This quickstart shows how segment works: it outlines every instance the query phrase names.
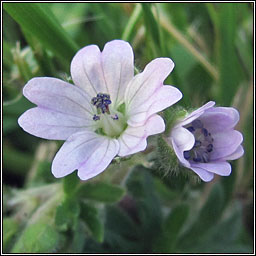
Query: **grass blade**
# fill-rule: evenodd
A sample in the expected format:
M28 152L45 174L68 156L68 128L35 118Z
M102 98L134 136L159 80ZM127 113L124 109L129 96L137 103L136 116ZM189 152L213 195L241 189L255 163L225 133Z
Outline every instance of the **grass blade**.
M47 5L39 3L4 3L4 8L13 19L21 26L23 30L27 30L31 34L37 38L43 45L54 53L59 57L69 62L74 55L78 48L72 39L68 35L58 22L50 10Z

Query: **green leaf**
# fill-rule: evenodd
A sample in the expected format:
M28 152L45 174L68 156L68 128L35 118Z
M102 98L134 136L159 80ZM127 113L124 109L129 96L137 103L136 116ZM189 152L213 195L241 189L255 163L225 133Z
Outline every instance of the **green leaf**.
M29 225L21 235L19 239L12 249L12 253L48 253L53 252L56 250L58 243L59 239L59 235L52 225L49 224L44 221L41 221L36 223Z
M27 30L22 29L25 39L30 46L33 51L33 54L35 59L37 63L40 68L40 73L41 71L42 75L49 76L54 76L55 72L55 67L48 52L47 52L45 48L35 36Z
M104 235L104 228L103 223L100 218L99 215L98 209L89 204L83 203L81 205L81 217L84 221L85 222L92 237L97 241L101 243L102 241L103 243Z
M135 27L140 19L141 17L142 12L142 8L140 4L137 4L133 11L125 28L121 38L126 41L130 41L132 37L133 32L134 34Z
M160 31L159 30L158 24L155 19L151 10L151 3L141 3L144 16L145 23L147 32L150 36L151 39L154 44L154 46L155 54L160 55L160 53L159 49L161 49Z
M154 184L154 179L151 173L152 170L139 165L134 168L132 172L127 179L126 184L129 193L133 196L132 200L126 200L122 201L122 205L124 205L124 209L128 208L127 211L139 224L140 236L143 236L144 244L143 242L144 250L152 250L155 240L157 240L161 231L163 222L163 214L159 196L156 192ZM129 205L131 209L127 207Z
M67 253L83 253L84 251L84 247L87 237L88 239L88 234L87 234L85 225L80 218L74 226L72 236L72 241L68 249L68 250L64 251Z
M69 62L76 52L78 48L75 43L61 26L58 21L54 16L51 11L46 4L40 3L4 3L4 8L13 19L21 26L23 30L26 30L34 36L47 48L53 52L58 56L64 60Z
M183 226L188 216L189 210L189 208L187 204L181 204L172 209L170 214L169 214L164 222L163 227L163 232L159 236L155 246L154 247L154 252L166 252L164 253L172 252L174 251L175 245L180 233L181 229Z
M67 197L69 198L65 198L64 202L59 205L56 210L55 221L56 226L57 226L60 231L65 231L69 229L67 228L74 227L74 225L77 221L80 213L80 207L77 200L73 199L75 198Z
M3 40L3 61L4 67L10 69L13 63L13 60L11 50L12 47L11 46L6 40Z
M200 238L200 242L192 245L193 246L184 250L183 248L184 252L197 253L208 253L206 254L213 253L251 253L252 249L249 244L242 241L238 238L244 233L245 229L243 223L243 216L242 209L241 205L235 202L232 206L232 211L228 213L228 216L222 221L210 228L205 235Z
M222 212L224 208L224 194L223 189L220 183L216 183L212 189L207 201L206 202L203 206L198 215L195 221L192 225L186 232L179 240L180 245L179 246L180 248L184 248L188 247L197 242L200 242L200 239L202 239L204 235L212 226L216 225L221 217Z
M239 83L239 77L241 73L240 66L238 62L237 53L235 48L235 44L237 33L237 20L239 9L237 4L233 3L231 4L227 3L223 3L219 5L220 11L220 20L219 24L220 36L220 55L220 82L219 99L222 104L229 105L238 89Z
M12 240L14 237L17 231L18 231L19 225L18 221L12 218L4 218L3 221L3 251L6 252L8 251L11 244Z
M25 175L31 166L32 162L33 162L33 158L30 154L23 152L20 149L19 151L13 147L10 147L6 145L4 148L3 153L3 157L4 165L6 169L11 170L17 174L15 175Z
M180 204L182 205L179 205L173 209L167 218L164 224L165 229L164 229L167 239L168 240L170 244L169 245L170 248L174 245L179 235L180 231L184 224L188 216L189 210L189 209L188 205L184 204Z
M109 184L101 182L97 182L99 183L86 183L80 186L78 190L78 195L84 199L94 200L97 201L107 203L114 203L120 201L122 197L123 197L125 193L124 189L116 185Z
M18 128L18 126L17 119L13 117L6 116L3 120L3 133L6 134L13 131L14 130Z

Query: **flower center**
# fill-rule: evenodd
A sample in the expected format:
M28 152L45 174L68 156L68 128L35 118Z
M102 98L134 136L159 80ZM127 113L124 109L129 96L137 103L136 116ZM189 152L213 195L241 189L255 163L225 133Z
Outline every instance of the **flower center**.
M184 151L183 155L186 160L189 160L193 162L200 163L205 163L209 162L210 158L210 154L213 150L213 139L211 135L205 127L204 129L203 123L198 119L196 119L190 124L185 128L190 131L194 135L195 139L195 143L192 149L188 151Z
M120 134L124 131L127 126L126 121L123 114L111 108L110 104L112 103L109 94L102 93L98 93L97 96L92 98L91 103L96 107L97 111L97 116L95 113L92 120L97 121L97 131L100 131L101 134L106 135L110 137L119 137Z

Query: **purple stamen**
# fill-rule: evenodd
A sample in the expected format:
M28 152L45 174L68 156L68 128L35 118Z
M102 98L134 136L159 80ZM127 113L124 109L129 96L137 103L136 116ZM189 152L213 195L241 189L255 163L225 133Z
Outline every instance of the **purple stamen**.
M210 154L213 150L213 145L212 143L213 139L207 129L203 127L203 123L199 120L197 119L192 122L186 129L193 133L193 134L195 138L195 142L193 147L191 150L183 152L184 158L187 160L193 161L197 163L201 162L202 163L208 163L210 159Z
M185 159L188 160L189 159L191 155L190 156L190 151L184 151L183 154Z
M201 131L204 135L206 138L209 134L207 130L208 129L202 128Z

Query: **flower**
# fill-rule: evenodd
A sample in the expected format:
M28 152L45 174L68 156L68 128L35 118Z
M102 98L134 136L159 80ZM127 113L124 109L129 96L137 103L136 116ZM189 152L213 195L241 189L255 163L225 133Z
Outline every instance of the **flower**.
M26 132L45 139L56 140L66 140L54 158L52 165L52 172L55 177L63 177L78 169L78 175L83 181L95 176L104 171L116 155L125 156L144 150L147 145L146 140L148 136L163 132L165 128L164 120L156 113L170 106L180 100L182 95L178 89L172 86L163 85L163 82L175 66L170 58L158 58L150 62L145 68L143 72L134 76L133 52L129 43L121 40L113 40L105 45L102 53L96 45L90 45L78 50L71 63L71 74L74 85L55 78L39 77L31 79L25 86L23 92L24 96L38 106L28 110L19 118L18 123Z
M212 180L215 174L226 176L230 175L231 171L231 166L226 160L234 160L242 156L244 152L243 148L241 145L243 138L242 134L234 128L239 120L239 114L236 109L229 107L214 107L215 103L216 102L210 101L184 118L184 119L177 122L172 129L167 139L167 143L172 146L181 164L195 172L202 180L207 182Z

